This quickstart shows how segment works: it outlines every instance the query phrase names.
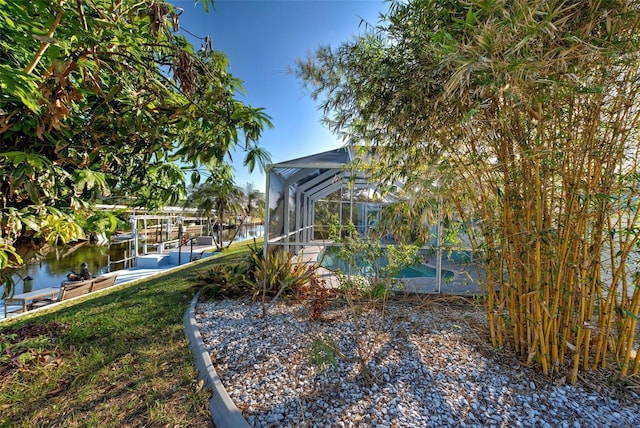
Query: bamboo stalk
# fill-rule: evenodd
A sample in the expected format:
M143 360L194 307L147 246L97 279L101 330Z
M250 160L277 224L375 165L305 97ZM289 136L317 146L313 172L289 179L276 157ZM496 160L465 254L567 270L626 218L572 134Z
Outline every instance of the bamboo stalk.
M637 318L633 316L627 316L625 320L624 327L621 335L622 339L626 337L623 350L624 354L621 367L621 376L627 376L630 360L631 362L634 342L634 336L637 323ZM640 289L636 280L636 285L630 305L629 311L636 315L640 310ZM635 362L634 373L637 373L638 368ZM635 359L638 360L638 353L640 353L640 348L636 353Z

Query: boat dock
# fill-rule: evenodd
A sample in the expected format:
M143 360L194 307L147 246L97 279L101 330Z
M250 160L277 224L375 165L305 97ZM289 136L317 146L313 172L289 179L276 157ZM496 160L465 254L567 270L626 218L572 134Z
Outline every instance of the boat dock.
M164 248L162 253L142 255L137 257L137 266L125 269L113 271L117 276L114 286L117 286L135 281L152 277L172 270L184 265L200 259L213 256L217 254L216 248L211 241L211 245L192 245L179 246L175 248ZM13 319L27 313L32 313L40 309L35 309L25 312L18 312L10 313L6 319ZM16 305L6 305L9 312L21 309ZM5 317L5 311L0 309L0 326ZM0 305L4 306L4 302L0 300ZM34 292L38 292L37 288Z

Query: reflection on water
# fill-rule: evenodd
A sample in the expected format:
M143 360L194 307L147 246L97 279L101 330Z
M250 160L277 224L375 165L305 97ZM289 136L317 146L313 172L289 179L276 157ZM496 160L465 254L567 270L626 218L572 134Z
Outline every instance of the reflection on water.
M35 256L34 252L25 252L18 248L21 253L26 255L26 264L16 271L14 278L16 285L15 293L22 293L24 289L23 278L30 276L33 280L33 290L50 287L59 286L62 281L66 279L66 275L73 270L79 273L82 262L87 263L92 274L99 274L107 272L109 260L119 260L123 258L125 253L130 254L129 244L125 242L106 246L87 243L71 246L67 245L52 247L41 257ZM113 267L121 270L122 265Z
M127 241L119 243L113 243L107 246L84 243L46 248L40 251L47 253L42 257L36 257L35 249L27 247L17 248L27 263L15 272L14 279L16 285L15 294L22 293L24 289L23 278L30 276L33 280L32 290L59 286L62 281L66 280L66 276L72 270L79 272L81 263L87 263L91 272L96 275L116 270L127 268L123 263L113 264L114 261L122 260L126 257L131 255L133 245ZM263 225L241 227L235 239L237 242L263 236ZM234 230L224 230L223 239L228 240L233 237ZM139 254L143 254L143 246L140 242L138 250ZM154 252L156 247L149 247L147 252ZM0 285L0 298L3 293L3 286ZM109 269L110 260L112 264Z
M264 235L264 226L260 224L248 224L240 226L237 236L235 237L235 241L242 241L265 236ZM226 235L223 234L223 239L227 240L233 238L232 230L223 231Z

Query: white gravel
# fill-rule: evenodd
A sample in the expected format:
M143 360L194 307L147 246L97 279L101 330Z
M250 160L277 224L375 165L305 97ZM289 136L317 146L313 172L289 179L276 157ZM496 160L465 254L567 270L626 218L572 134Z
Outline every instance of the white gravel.
M469 305L420 304L415 302L391 302L386 308L384 324L380 323L380 310L365 310L360 320L362 349L370 353L367 364L369 378L365 379L357 362L352 311L344 304L334 304L324 312L322 321L310 321L310 311L302 305L276 305L264 319L260 318L261 306L247 301L227 300L199 303L196 308L196 315L201 333L214 365L229 395L251 425L257 427L439 427L447 426L510 427L640 427L640 394L626 389L619 400L606 391L599 392L579 386L564 385L561 379L550 380L516 363L513 357L492 350L486 336L483 310ZM327 343L332 340L343 355L323 370L310 362L311 344L321 338Z

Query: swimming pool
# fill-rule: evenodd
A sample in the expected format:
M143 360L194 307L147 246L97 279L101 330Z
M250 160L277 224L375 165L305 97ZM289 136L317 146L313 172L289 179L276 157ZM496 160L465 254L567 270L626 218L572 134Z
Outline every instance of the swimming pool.
M436 268L421 264L403 268L396 277L399 278L435 278L437 273ZM442 268L442 278L452 278L455 274L453 272Z
M436 278L437 272L435 268L422 264L416 264L402 269L394 278ZM322 251L317 258L321 261L321 266L332 271L338 271L345 273L349 273L349 266L342 260L337 259L336 257L331 255L331 248L327 251ZM357 274L358 272L362 274L371 268L371 263L363 261L361 257L356 257L358 265L354 268L356 272L351 272ZM442 278L446 279L454 277L455 273L442 268ZM378 266L386 266L386 257L378 260Z

